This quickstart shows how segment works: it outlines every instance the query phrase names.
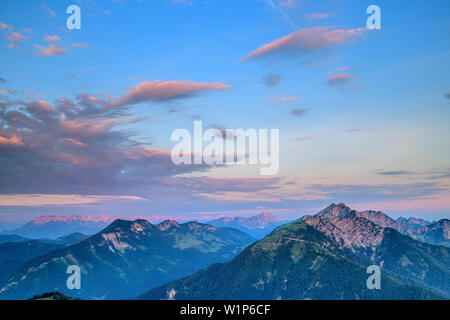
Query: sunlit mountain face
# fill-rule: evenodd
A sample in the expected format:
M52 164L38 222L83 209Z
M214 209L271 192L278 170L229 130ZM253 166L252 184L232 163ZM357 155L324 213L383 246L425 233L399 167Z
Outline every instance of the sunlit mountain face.
M203 0L44 0L40 2L4 0L0 1L0 299L64 300L69 299L232 299L315 299L319 300L388 299L450 299L450 141L449 2L445 0L404 2L396 1L260 0L237 1Z

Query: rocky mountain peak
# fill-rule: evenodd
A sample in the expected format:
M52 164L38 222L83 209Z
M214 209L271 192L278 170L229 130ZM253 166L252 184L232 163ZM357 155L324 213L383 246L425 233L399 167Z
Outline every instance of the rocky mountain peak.
M339 204L332 203L332 204L315 215L326 219L335 218L341 218L351 216L356 216L357 212L353 210L343 203L339 203Z
M177 222L172 220L164 220L164 221L157 225L157 226L159 229L159 230L163 231L167 230L171 228L177 228L181 225Z

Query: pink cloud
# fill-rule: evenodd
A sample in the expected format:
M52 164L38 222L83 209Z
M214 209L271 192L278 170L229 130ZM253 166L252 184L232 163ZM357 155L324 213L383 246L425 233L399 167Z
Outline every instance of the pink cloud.
M71 43L71 46L75 48L84 49L88 49L92 46L88 43Z
M267 99L272 101L276 103L289 103L294 101L298 99L300 97L296 96L291 96L289 97L283 97L279 98L275 97L268 97Z
M189 97L205 91L217 91L229 89L231 87L225 84L213 82L211 83L204 82L198 83L198 82L179 80L181 81L174 81L154 80L156 81L143 82L129 90L124 96L120 98L113 104L108 107L113 108L128 105L138 104L139 103L149 101L158 101L171 100L185 97Z
M84 143L83 143L76 139L72 138L66 138L63 140L67 142L67 143L81 147L85 147L88 146Z
M9 43L8 48L17 49L19 48L19 46L15 44L10 44Z
M304 15L306 19L311 20L316 20L329 18L333 16L334 16L335 13L334 12L328 13L324 13L316 12L314 13L309 13Z
M27 111L33 114L44 114L49 112L52 110L52 106L48 103L44 101L40 100L41 101L34 101L27 103Z
M61 40L61 39L58 35L54 35L52 36L47 34L44 38L45 41L50 42L57 42Z
M97 136L103 134L107 132L117 124L118 120L116 119L106 119L102 120L94 119L84 119L66 120L63 116L60 120L58 124L58 131L62 133L67 135L88 137L89 136Z
M281 8L288 9L294 8L298 6L299 4L300 3L296 0L277 0L278 4Z
M327 80L327 84L331 86L348 83L356 78L355 76L348 74L336 74L329 76L329 78Z
M0 22L0 28L5 29L11 29L12 27L12 26L5 24L7 23Z
M0 136L0 145L15 146L22 146L24 145L21 138L15 134L14 134L9 138L5 138L7 137Z
M50 8L46 5L45 4L41 4L41 8L47 12L51 17L56 17L56 13Z
M270 43L265 45L250 53L241 60L241 62L256 59L272 57L276 56L287 59L291 59L299 57L338 45L349 43L362 34L367 28L347 29L332 29L328 27L317 27L313 28L299 30L291 34L276 40Z
M65 195L61 194L6 194L4 195L0 195L0 202L2 206L34 206L57 205L75 205L97 203L102 201L123 200L141 201L146 199L136 196L123 196L101 195L83 195L69 194ZM111 219L111 221L115 219L114 217L105 215L99 216L42 216L35 220L35 224L39 224L52 221L70 221L74 219L80 219L84 221L102 221Z
M38 54L40 56L49 56L62 55L66 54L66 50L53 44L49 44L49 46L47 47L36 45L34 46L39 49Z
M7 37L9 41L17 42L22 41L26 39L25 36L24 36L18 32L10 32L8 37Z

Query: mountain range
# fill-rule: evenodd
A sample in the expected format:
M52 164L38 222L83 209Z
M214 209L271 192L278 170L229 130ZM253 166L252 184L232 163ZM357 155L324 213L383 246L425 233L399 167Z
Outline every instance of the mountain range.
M67 236L61 237L54 240L48 239L38 239L32 240L19 237L13 239L17 240L16 242L5 242L0 245L0 280L8 276L8 274L24 263L34 258L47 253L53 250L77 243L87 238L88 236L78 233L74 233Z
M91 299L121 299L134 296L148 289L174 279L191 274L215 262L227 262L255 239L238 230L227 228L219 228L209 225L192 222L182 224L168 220L154 226L146 220L127 221L123 220L115 220L100 232L80 242L51 251L28 261L9 275L0 285L0 299L25 299L41 293L57 291L76 298ZM71 291L66 287L67 269L68 265L76 265L81 268L82 290Z
M313 216L309 216L277 228L271 234L247 247L236 257L228 263L217 263L193 275L173 281L153 289L137 298L142 299L437 299L441 297L450 298L450 249L417 241L391 228L378 225L343 204L333 204ZM369 290L366 286L367 275L366 267L374 264L381 267L381 290Z
M180 223L168 220L155 225L141 218L133 221L117 219L108 224L110 217L72 216L59 217L49 216L40 217L22 227L20 235L4 234L0 236L0 299L26 299L49 291L76 298L89 299L120 299L137 297L141 299L431 299L450 298L450 257L448 219L431 222L415 218L399 218L395 220L380 211L356 211L341 203L331 205L317 213L286 223L265 212L249 218L237 217L223 217L204 224L196 222ZM368 275L365 268L374 264L381 268L382 290L370 290L365 286ZM67 266L75 264L81 268L82 290L67 290ZM65 236L54 237L67 231L95 230L104 224L104 228L90 236L77 232ZM32 240L24 235L40 237ZM51 236L45 233L52 228Z
M40 216L28 222L19 228L3 232L0 236L0 243L7 242L18 242L27 239L49 238L53 239L77 232L89 235L92 235L100 231L112 222L117 219L129 220L157 218L152 216L144 217L116 217L104 214L99 216L87 215L76 215L62 216L46 215ZM218 227L226 227L238 229L248 234L257 239L262 237L268 234L276 227L288 221L281 221L268 212L261 212L260 214L246 218L242 217L223 217L206 222L208 224Z
M248 218L240 217L223 217L209 221L208 223L217 227L228 227L237 229L249 234L254 238L259 239L265 236L270 233L273 229L282 224L287 222L279 220L274 216L267 212L262 212L259 214Z
M23 226L19 228L4 232L0 235L0 239L5 236L12 235L16 235L27 238L50 238L54 239L71 234L76 232L88 235L94 234L100 231L117 218L112 216L106 215L97 216L87 215L54 216L51 215L43 215L45 216L40 216L30 221Z

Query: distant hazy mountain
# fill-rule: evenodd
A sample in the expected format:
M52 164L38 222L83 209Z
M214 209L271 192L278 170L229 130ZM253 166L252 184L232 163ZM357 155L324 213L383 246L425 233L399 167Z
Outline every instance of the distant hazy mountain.
M4 279L13 271L19 267L24 263L34 258L47 253L53 250L72 244L77 243L87 238L87 236L80 233L74 233L67 236L61 237L55 240L44 239L32 240L27 240L19 242L6 242L0 245L0 279Z
M15 234L0 234L0 244L8 242L20 242L30 240L27 238L25 238Z
M82 215L73 215L69 216L41 216L32 220L21 227L7 232L10 234L14 234L29 238L53 238L53 239L75 233L81 233L91 235L100 231L115 219L113 216L104 215L100 216Z
M384 265L393 263L408 267L405 272L422 270L427 277L429 272L435 272L437 266L431 271L424 266L421 259L426 259L426 263L429 267L432 259L437 258L437 250L448 256L448 249L424 244L402 235L392 229L384 229L363 218L357 217L347 217L351 210L330 209L314 217L309 221L297 221L281 227L269 235L244 249L238 256L228 263L216 264L191 276L170 282L162 286L155 288L140 296L139 299L435 299L441 296L426 289L413 285L403 283L394 277L392 272L385 270ZM378 247L386 261L373 261L383 265L381 276L381 290L369 290L366 285L367 277L366 266L373 264L370 252ZM329 219L342 220L340 227L330 223ZM391 250L384 252L390 245L394 256L390 256ZM426 257L422 249L431 250ZM448 259L442 262L449 266ZM394 260L398 257L403 261Z
M248 218L240 217L224 217L209 221L208 223L217 227L228 227L237 229L247 233L253 237L258 239L263 237L272 231L273 229L282 224L286 221L281 221L271 214L267 212L262 212L262 213Z
M13 242L4 243L0 245L0 280L4 280L7 275L11 272L20 266L24 263L40 255L45 254L53 250L60 248L64 246L63 244L47 243L36 240L27 240L29 241L12 243Z
M76 244L55 250L35 258L22 266L0 285L0 299L25 299L41 293L57 291L72 297L94 299L115 299L132 297L148 289L173 279L188 275L215 262L223 262L231 259L253 240L250 236L238 230L227 228L220 228L195 222L180 224L174 221L165 221L155 226L146 220L127 221L116 220L102 231ZM66 285L67 275L66 270L69 265L78 265L81 269L81 290L67 290Z
M79 232L75 232L68 235L60 237L52 241L55 242L53 243L68 245L74 244L82 241L83 240L87 239L89 236L81 233Z
M418 228L426 226L432 224L432 222L422 219L418 218L410 217L411 218L399 217L396 221L408 227L413 228Z
M441 219L441 220L426 226L417 229L417 231L413 234L411 236L416 239L428 243L450 247L450 219Z

